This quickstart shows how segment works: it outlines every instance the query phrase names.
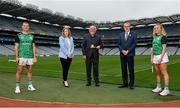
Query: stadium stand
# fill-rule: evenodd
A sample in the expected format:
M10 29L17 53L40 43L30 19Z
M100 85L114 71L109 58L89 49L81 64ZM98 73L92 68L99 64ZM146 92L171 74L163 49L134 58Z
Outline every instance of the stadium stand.
M97 34L102 37L104 48L100 52L101 55L119 55L118 45L117 47L118 34L123 31L122 27L124 22L120 21L116 22L104 22L98 23L90 21L84 21L80 18L75 18L72 16L65 16L61 12L57 12L53 13L50 9L40 9L36 6L31 4L22 5L18 0L0 0L0 55L14 55L14 43L16 35L21 31L21 26L22 22L27 21L29 22L31 27L30 32L34 35L36 39L37 51L37 55L58 55L59 49L59 44L58 37L60 36L62 28L65 24L71 27L72 36L74 37L75 47L75 55L82 55L81 49L81 45L82 41L84 35L88 33L88 27L93 24L97 26L98 29ZM132 31L137 32L138 36L137 42L136 55L149 55L150 51L150 47L152 36L153 25L158 22L163 24L167 33L168 40L168 44L167 53L170 55L180 55L180 22L180 13L175 15L167 16L161 16L153 18L146 18L135 20L128 20L132 25Z
M114 48L105 55L115 55L118 51L119 53L119 49L118 48Z
M180 55L180 48L178 48L176 55Z
M150 49L152 48L148 48L141 54L144 55L150 55Z
M106 55L113 49L109 48L106 48L101 51L100 52L101 55Z
M139 47L137 48L136 49L136 55L142 55L145 51L146 50L148 49L145 47Z
M168 55L175 55L175 54L178 49L178 47L167 47L167 51Z
M14 52L10 49L4 46L5 45L0 45L0 51L1 49L0 54L0 55L4 55L9 56L10 55L14 55Z

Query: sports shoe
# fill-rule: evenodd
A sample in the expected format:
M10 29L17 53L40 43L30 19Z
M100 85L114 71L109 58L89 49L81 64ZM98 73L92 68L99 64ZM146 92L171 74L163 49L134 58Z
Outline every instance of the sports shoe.
M21 87L17 87L16 86L15 91L16 94L21 93L20 88Z
M162 96L168 96L166 95L170 94L170 91L166 89L165 89L160 93L158 93Z
M28 91L35 91L36 89L32 86L34 85L28 85Z
M162 88L158 87L157 87L151 91L155 93L160 93L162 90Z

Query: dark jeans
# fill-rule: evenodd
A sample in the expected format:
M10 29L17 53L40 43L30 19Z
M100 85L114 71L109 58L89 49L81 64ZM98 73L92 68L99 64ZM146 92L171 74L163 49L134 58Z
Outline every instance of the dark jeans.
M68 74L69 68L71 64L72 60L72 58L66 58L68 59L60 58L61 64L62 64L63 74L63 80L66 81L67 81Z
M134 85L135 76L134 75L134 56L123 56L119 57L121 58L121 67L122 73L123 85L126 85L127 87L128 83L128 74L127 67L129 71L129 77L130 79L129 86L133 87Z
M99 63L99 58L89 57L87 57L86 60L86 68L87 78L87 82L90 83L91 81L91 70L93 66L93 76L95 83L99 83L99 71L98 67Z

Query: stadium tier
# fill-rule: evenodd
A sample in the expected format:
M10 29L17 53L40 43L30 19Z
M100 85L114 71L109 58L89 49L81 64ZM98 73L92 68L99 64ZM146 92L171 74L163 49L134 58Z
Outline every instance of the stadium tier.
M122 27L124 22L120 21L120 22L105 23L87 22L80 19L76 19L71 16L65 16L59 12L53 13L48 9L43 9L39 10L36 6L29 4L25 6L18 2L12 2L11 0L3 1L0 0L0 55L14 55L14 44L16 35L21 32L21 28L22 22L27 21L30 23L30 32L36 37L37 53L39 55L58 55L59 47L59 37L61 34L62 26L67 25L71 27L72 36L74 37L75 49L75 55L82 55L81 49L82 39L84 35L88 33L88 26L92 24L96 25L98 29L97 34L101 36L103 41L104 47L100 52L101 55L119 55L118 45L117 47L118 34L123 31ZM150 48L153 26L154 24L158 22L163 24L167 32L168 42L168 46L167 51L169 55L180 55L180 22L180 15L172 15L170 16L164 16L152 18L147 18L136 20L128 20L132 25L132 31L135 31L138 35L136 53L138 55L150 55Z
M35 35L36 41L37 46L38 44L37 50L37 54L40 55L56 55L58 54L58 50L59 44L58 38L61 33L61 28L56 26L39 23L35 22L30 22L31 28L31 32ZM21 27L20 27L23 21L23 20L18 19L4 16L0 16L0 36L1 48L0 46L1 51L0 54L3 55L14 55L13 48L14 43L16 35L21 31ZM117 30L110 29L106 30L108 29L103 30L99 29L97 33L102 37L104 45L104 49L99 53L102 55L119 55L119 52L117 47L118 33L122 32L122 29L115 29ZM138 33L138 39L136 53L138 55L149 55L151 41L152 27L153 26L150 26L146 27L136 27L132 28L132 30ZM180 28L180 24L171 24L169 25L165 25L165 28L168 34L168 47L167 51L169 55L179 55L179 43L180 33L178 28ZM77 49L75 51L75 55L80 55L82 54L81 49L81 45L83 36L88 33L88 29L79 29L71 28L72 32L72 34L74 37L75 45Z

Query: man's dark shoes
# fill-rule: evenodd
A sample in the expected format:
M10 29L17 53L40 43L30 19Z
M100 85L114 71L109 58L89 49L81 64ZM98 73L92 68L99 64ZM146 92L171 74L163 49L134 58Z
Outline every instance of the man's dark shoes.
M85 85L87 86L91 86L91 83L89 82Z
M118 86L118 88L127 88L129 86L127 85L120 85L122 86Z
M101 85L98 83L96 83L95 86L98 87Z
M130 86L129 89L133 90L134 88L135 90L134 86Z

